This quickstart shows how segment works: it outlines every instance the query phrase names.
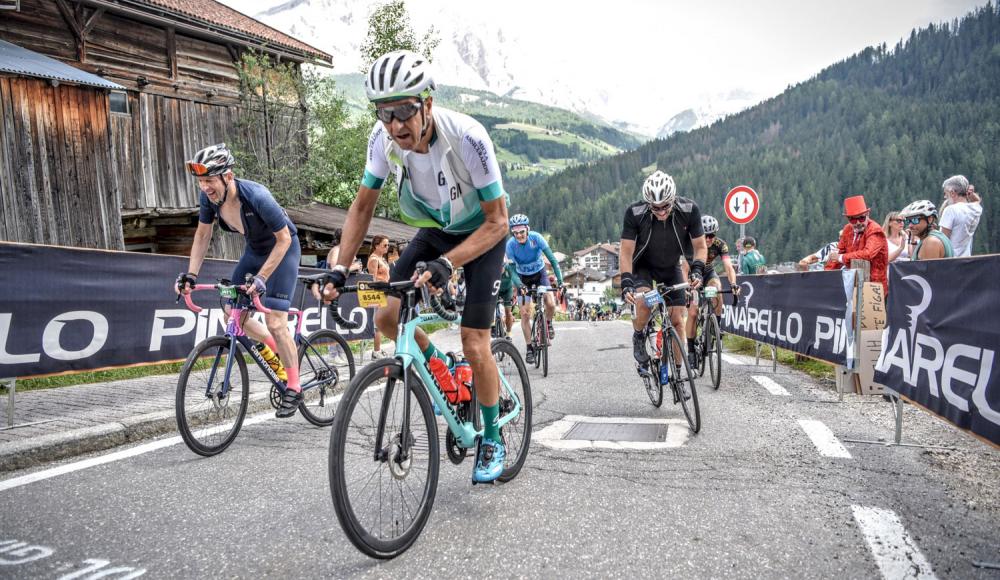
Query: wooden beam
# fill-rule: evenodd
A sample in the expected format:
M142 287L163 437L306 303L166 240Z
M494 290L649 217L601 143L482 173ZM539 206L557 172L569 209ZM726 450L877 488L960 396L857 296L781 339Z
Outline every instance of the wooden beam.
M86 21L82 28L82 34L85 39L88 36L97 22L104 13L106 9L103 7L98 7L90 16Z
M234 63L238 63L240 59L240 55L239 51L235 45L231 44L226 44L226 47Z
M167 57L169 68L169 77L172 81L177 79L177 66L176 39L175 28L169 26L166 30L166 43Z
M69 26L74 36L79 40L82 36L82 32L72 10L70 9L65 0L56 0L57 6L64 20Z

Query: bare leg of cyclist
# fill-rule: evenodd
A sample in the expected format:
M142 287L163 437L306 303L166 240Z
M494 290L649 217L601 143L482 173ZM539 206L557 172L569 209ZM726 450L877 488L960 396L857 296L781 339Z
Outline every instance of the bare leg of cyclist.
M288 390L301 391L299 378L297 352L292 334L288 331L288 312L274 310L264 316L267 324L267 328L277 345L279 357L284 365L288 377L287 384Z
M685 325L684 316L686 308L682 306L673 306L669 308L669 313L672 325L673 325L679 336L684 336ZM685 354L679 344L675 344L674 347L675 361L680 362Z
M506 334L509 338L513 330L514 324L514 319L513 314L512 307L504 305L505 313L504 315L505 319Z
M400 301L398 297L387 296L387 307L376 310L375 323L379 331L387 338L392 340L396 340L398 328ZM430 340L426 333L421 329L417 327L414 337L419 347L422 351L426 351L431 344Z
M545 309L546 319L551 327L552 323L553 324L555 313L556 306L555 301L555 296L551 293L546 293L544 297L545 305L544 304Z
M534 305L531 301L521 305L520 309L521 319L521 327L526 344L531 344L530 329L530 322L534 314Z

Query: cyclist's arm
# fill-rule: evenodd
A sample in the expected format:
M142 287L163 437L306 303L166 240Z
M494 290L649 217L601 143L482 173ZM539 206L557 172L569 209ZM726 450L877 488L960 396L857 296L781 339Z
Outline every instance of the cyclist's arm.
M335 265L340 265L348 268L351 264L353 258L361 246L375 211L383 180L372 178L371 187L363 182L359 187L358 192L348 211L345 221L341 237L340 251ZM366 174L366 183L370 175Z
M631 239L621 238L620 243L620 255L619 266L621 274L632 274L632 261L635 248L635 240Z
M729 255L723 255L722 260L727 277L730 282L731 286L736 286L737 282L737 275Z
M269 254L267 259L257 274L261 276L266 280L270 278L270 276L280 264L291 244L291 236L288 227L286 226L274 233L276 239L276 243Z
M512 286L516 288L523 286L523 283L519 276L512 262L506 266L509 270Z
M508 218L505 195L501 194L500 196L489 201L479 201L485 215L485 221L481 226L460 244L444 255L451 263L454 269L460 267L479 257L506 237L508 228Z
M543 253L551 266L556 277L558 285L563 285L563 279L561 271L559 265L558 261L555 257L550 247L546 245L543 249Z
M199 221L195 234L189 261L188 272L197 275L199 272L208 249L213 233L213 224L200 222Z
M707 243L704 234L700 236L691 238L694 251L694 260L701 260L703 263L707 261Z

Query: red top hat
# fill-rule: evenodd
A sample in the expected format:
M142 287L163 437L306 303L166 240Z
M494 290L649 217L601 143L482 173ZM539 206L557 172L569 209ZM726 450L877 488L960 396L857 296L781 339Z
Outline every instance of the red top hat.
M869 211L863 195L848 197L844 202L844 216L856 216L861 215Z

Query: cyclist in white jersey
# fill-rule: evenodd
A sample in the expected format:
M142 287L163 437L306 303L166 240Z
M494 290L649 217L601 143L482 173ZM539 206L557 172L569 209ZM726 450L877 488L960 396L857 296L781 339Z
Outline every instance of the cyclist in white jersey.
M465 355L474 370L476 392L484 420L484 435L472 477L478 482L494 481L503 470L505 451L497 424L499 413L499 374L490 349L490 330L499 289L507 227L508 196L504 192L493 145L484 127L472 118L434 105L431 93L435 86L430 62L412 51L396 51L382 56L373 63L366 78L366 95L376 106L377 121L369 138L365 172L356 198L350 207L342 235L342 248L323 297L331 300L347 279L347 268L360 246L370 224L381 189L390 172L396 175L400 208L405 222L421 228L391 270L390 281L411 280L418 262L426 262L427 270L417 280L419 285L428 284L434 293L445 289L454 269L464 267L468 286L460 331ZM396 339L399 315L399 298L388 297L388 307L379 310L375 322L386 337ZM416 340L426 357L447 358L435 348L425 333L418 329Z

